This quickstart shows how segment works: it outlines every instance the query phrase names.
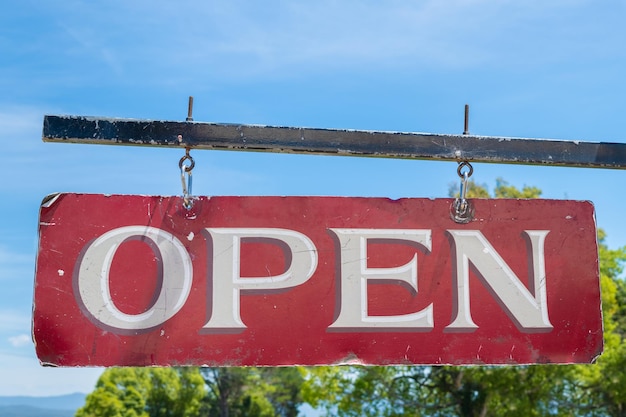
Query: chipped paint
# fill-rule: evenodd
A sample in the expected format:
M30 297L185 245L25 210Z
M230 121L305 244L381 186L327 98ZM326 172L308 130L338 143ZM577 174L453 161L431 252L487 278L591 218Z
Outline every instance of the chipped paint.
M626 144L618 142L591 142L559 140L427 133L415 132L396 132L303 128L194 122L184 122L46 115L44 119L43 141L54 142L171 147L190 146L197 149L256 151L318 155L358 156L455 161L462 159L467 161L491 163L564 166L595 168L626 169ZM185 144L175 139L182 134L185 138Z

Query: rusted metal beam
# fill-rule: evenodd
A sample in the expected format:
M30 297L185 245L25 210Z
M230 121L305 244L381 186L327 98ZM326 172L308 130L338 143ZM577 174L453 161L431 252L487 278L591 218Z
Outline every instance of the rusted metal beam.
M328 155L480 162L506 164L548 165L595 168L626 169L626 143L614 143L479 136L466 134L460 135L327 129L210 123L198 122L162 121L49 115L44 117L43 140L47 142L55 142L163 147L187 147L199 149L229 150Z

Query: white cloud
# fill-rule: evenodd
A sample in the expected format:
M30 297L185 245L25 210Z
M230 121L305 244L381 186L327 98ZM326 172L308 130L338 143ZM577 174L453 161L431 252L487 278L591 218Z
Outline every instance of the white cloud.
M458 1L454 2L423 2L408 4L404 2L390 2L380 3L320 1L312 3L274 2L262 6L267 9L262 11L246 2L239 2L219 9L206 7L196 13L202 17L183 29L175 27L168 33L177 36L179 62L190 62L192 68L202 68L201 62L206 62L205 71L224 69L225 73L241 74L288 75L296 69L305 73L340 68L357 68L361 70L380 67L402 67L416 63L444 65L456 67L472 65L485 58L472 41L475 34L483 32L480 28L481 12L485 7L473 7L477 2ZM459 37L467 41L459 45Z
M41 134L43 119L43 111L35 107L29 106L7 105L0 102L0 137L4 148L26 150L30 147L29 145L34 142L26 138L33 137L41 140Z
M0 310L0 332L12 332L19 331L23 332L29 330L31 326L31 316L18 312L14 310Z
M123 67L117 55L116 50L105 45L106 38L91 27L83 24L79 25L71 26L64 22L59 25L70 39L74 42L76 46L72 48L72 54L76 56L88 57L99 63L105 64L111 71L117 75L122 75L124 71Z
M24 279L24 276L32 277L34 268L34 260L35 258L33 254L14 251L7 248L6 246L0 245L0 281L5 280L20 280Z
M96 381L102 373L102 368L51 368L41 366L35 358L0 354L0 367L3 376L0 380L0 396L12 396L19 395L38 396L61 395L76 392L88 393L94 389Z
M332 70L366 71L384 69L421 71L425 69L457 69L478 68L488 65L516 67L552 62L579 48L581 41L593 42L599 39L606 49L612 38L580 24L580 16L596 5L587 0L546 2L538 0L524 1L453 0L399 1L376 2L324 0L313 2L276 0L259 3L248 0L226 2L202 2L189 0L175 3L133 2L111 1L105 7L84 1L64 6L55 5L58 26L66 33L59 56L66 52L78 63L84 60L92 63L94 77L101 77L102 71L94 62L102 64L114 74L140 78L139 82L148 82L152 75L166 70L171 76L158 81L174 84L178 81L206 79L208 84L218 74L222 79L260 76L281 78ZM118 29L110 30L112 20Z
M8 339L10 344L14 347L18 348L31 344L32 342L31 336L30 336L26 334L21 334L16 336L10 337Z
M59 395L77 392L87 393L92 391L99 376L102 372L102 368L53 368L41 366L35 356L34 347L30 335L26 333L30 331L30 316L13 310L0 310L0 336L9 343L0 349L0 367L2 375L0 379L0 396L24 395L37 396Z
M512 65L528 62L529 54L536 60L554 59L551 44L565 45L570 50L581 36L559 37L551 36L555 20L580 10L587 2L529 2L469 0L407 2L403 1L373 2L323 0L309 3L276 1L254 6L245 0L220 6L193 6L196 17L180 28L175 24L183 22L184 8L170 15L171 26L167 33L175 37L181 59L176 62L188 62L193 66L206 62L205 71L218 67L233 73L269 73L288 74L296 68L304 72L341 68L364 70L381 67L404 68L442 68L457 69L489 64ZM529 39L541 40L542 50L528 43ZM565 25L575 35L574 30L581 30L579 22L575 28ZM157 7L151 12L158 13L166 11Z
M0 246L0 264L24 264L28 263L32 261L32 254L26 254L13 251L4 246Z

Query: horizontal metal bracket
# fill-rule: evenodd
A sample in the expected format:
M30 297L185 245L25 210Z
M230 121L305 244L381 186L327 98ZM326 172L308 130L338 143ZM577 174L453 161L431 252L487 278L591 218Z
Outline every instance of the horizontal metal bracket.
M626 143L592 142L462 135L347 130L208 123L198 122L163 121L48 115L44 117L43 136L44 142L55 142L163 147L184 147L200 149L276 152L284 153L350 156L478 162L508 164L549 165L594 168L626 169Z

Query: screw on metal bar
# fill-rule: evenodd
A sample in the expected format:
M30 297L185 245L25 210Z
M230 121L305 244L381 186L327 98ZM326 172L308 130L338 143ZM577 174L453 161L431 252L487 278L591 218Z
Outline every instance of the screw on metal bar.
M469 105L467 104L465 104L464 115L464 128L463 135L469 135Z
M450 212L452 220L460 224L465 224L470 222L474 217L474 209L473 205L466 197L469 184L469 178L473 173L473 168L469 162L465 161L458 164L457 173L461 179L459 198L456 198L452 204Z
M193 114L192 116L193 110L193 96L189 96L188 107L188 114L186 120L187 121L193 121Z

